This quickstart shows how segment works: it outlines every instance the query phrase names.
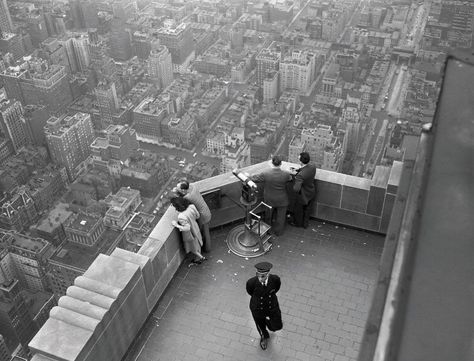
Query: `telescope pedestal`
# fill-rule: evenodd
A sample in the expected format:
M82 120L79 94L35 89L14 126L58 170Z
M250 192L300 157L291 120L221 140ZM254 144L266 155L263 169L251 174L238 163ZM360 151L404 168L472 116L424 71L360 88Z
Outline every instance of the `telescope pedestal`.
M256 227L256 222L250 216L251 207L256 204L256 199L251 202L247 202L241 197L240 201L245 207L245 224L234 227L229 233L226 240L226 241L231 252L241 257L251 258L260 256L268 252L272 246L269 241L271 237L268 233L270 226L263 222L260 222L259 227Z

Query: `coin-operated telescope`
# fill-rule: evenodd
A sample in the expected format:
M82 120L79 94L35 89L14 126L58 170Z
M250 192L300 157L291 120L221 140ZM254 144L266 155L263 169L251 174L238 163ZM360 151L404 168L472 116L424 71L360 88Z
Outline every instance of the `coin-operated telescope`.
M244 223L233 228L227 237L226 241L230 251L241 257L256 257L267 253L272 247L270 240L271 236L269 231L271 227L265 223L261 214L263 210L269 209L271 215L271 207L262 202L257 207L253 208L257 202L257 184L246 174L236 169L231 172L238 178L242 185L240 203L244 206L245 214L245 219Z
M235 168L232 172L234 176L235 176L241 181L242 185L242 189L241 194L242 198L245 202L250 204L256 202L257 187L256 183L250 179L247 175Z

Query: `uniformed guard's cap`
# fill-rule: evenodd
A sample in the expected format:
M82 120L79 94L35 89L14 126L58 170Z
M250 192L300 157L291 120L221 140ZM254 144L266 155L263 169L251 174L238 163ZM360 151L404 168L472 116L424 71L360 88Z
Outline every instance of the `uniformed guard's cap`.
M256 270L257 268L257 272L262 273L266 273L270 271L270 269L274 266L269 262L261 262L256 264L255 265Z

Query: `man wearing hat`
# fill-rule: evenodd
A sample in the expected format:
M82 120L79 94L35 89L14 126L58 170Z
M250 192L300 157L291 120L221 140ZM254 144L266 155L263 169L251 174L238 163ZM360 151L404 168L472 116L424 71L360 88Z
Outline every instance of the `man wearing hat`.
M267 347L267 343L269 338L269 330L274 332L282 329L282 320L278 300L276 293L280 290L281 282L279 276L275 275L269 273L273 265L268 262L261 262L254 265L257 270L256 276L249 279L246 284L247 293L251 296L250 303L250 309L259 333L261 337L260 342L260 346L264 351Z

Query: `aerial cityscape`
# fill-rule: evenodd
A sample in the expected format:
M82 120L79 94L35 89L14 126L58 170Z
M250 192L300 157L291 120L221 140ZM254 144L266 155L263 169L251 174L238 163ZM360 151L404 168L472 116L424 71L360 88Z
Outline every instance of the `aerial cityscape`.
M177 182L184 177L192 183L270 160L274 154L281 156L285 162L298 163L300 153L307 152L318 169L371 180L377 168L416 157L418 141L424 125L433 122L447 54L456 49L472 50L474 3L463 1L417 0L0 0L0 305L0 361L32 359L28 345L67 290L90 267L99 254L109 255L118 248L137 254L168 208Z

